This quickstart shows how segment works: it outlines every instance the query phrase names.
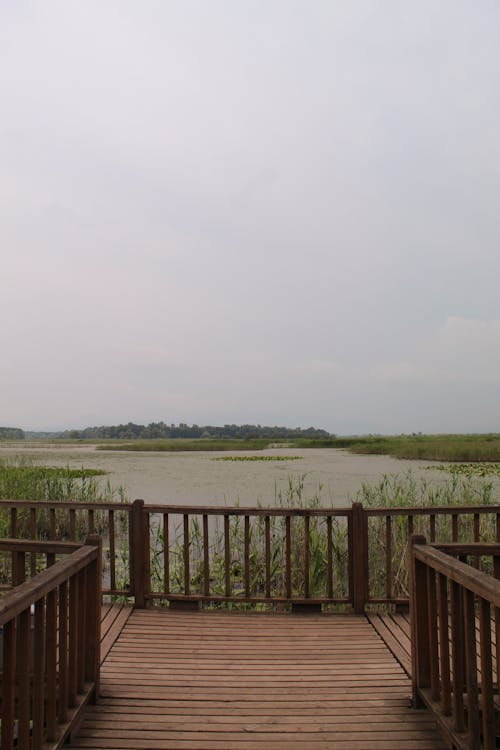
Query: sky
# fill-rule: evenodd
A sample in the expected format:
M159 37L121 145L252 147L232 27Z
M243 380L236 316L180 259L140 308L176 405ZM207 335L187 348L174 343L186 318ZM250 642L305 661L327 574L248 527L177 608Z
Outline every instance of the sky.
M417 3L385 0L0 0L0 425L45 431L126 422L247 423L325 428L336 434L500 431L500 4L495 0L421 0Z

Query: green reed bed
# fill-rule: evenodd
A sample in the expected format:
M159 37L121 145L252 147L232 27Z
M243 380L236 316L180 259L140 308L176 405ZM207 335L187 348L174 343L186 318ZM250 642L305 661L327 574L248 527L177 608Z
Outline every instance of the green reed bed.
M311 597L326 595L327 577L327 526L326 517L310 517L309 541L310 559L309 592ZM251 596L263 597L266 591L265 570L265 520L263 516L250 516L249 535L249 572ZM271 556L270 561L270 596L283 596L286 588L285 520L283 516L270 517ZM210 525L209 550L210 592L215 595L225 595L225 545L223 520L216 516ZM335 572L333 596L341 598L348 595L348 569L347 520L343 518L332 518L333 542L332 548ZM230 563L231 595L245 595L244 559L244 516L230 517ZM190 586L192 593L202 593L204 577L204 554L201 515L190 518L189 536ZM180 515L171 526L169 538L170 551L169 562L170 568L169 587L171 593L182 593L184 589L184 554L183 521ZM291 522L291 571L293 596L304 596L304 517L294 517ZM275 506L288 509L322 508L319 494L305 499L304 494L304 475L295 479L290 478L287 489L276 493ZM153 525L151 532L151 570L153 591L162 591L164 584L164 539L162 527ZM253 607L257 605L233 604L225 606Z
M362 485L355 499L367 509L430 508L440 506L494 506L497 501L491 483L479 478L454 475L437 484L416 478L409 472L403 475L386 475L377 483ZM309 591L311 597L325 597L328 589L327 518L310 517L310 558ZM370 597L381 598L386 595L386 549L387 537L386 514L368 519L370 587ZM392 597L403 598L407 597L407 555L409 526L407 514L392 516L391 539ZM265 522L263 516L250 517L249 546L250 596L265 596ZM333 580L333 597L338 598L348 597L348 532L346 519L333 517L332 522ZM211 520L209 545L210 592L215 595L225 595L225 549L223 519L218 517ZM244 560L244 516L232 516L230 520L230 564L231 594L245 596ZM184 593L184 553L183 520L181 515L171 517L169 540L169 585L170 593ZM271 596L283 596L285 592L285 517L271 517ZM190 517L189 537L190 589L192 594L203 593L204 557L202 519L201 515ZM304 517L294 517L291 523L291 551L292 595L304 596ZM319 492L311 497L304 496L304 477L290 478L287 490L276 493L275 504L283 508L322 508ZM161 592L164 586L164 539L161 524L151 523L151 570L153 591ZM496 508L492 508L492 513L480 515L480 541L495 541ZM437 541L452 541L451 511L446 515L436 515L435 530ZM473 513L458 520L458 541L473 541ZM423 533L430 539L430 523L427 515L413 517L413 533Z
M406 508L412 509L429 508L429 514L413 516L413 534L423 534L429 542L431 537L430 516L433 507L444 506L494 506L500 501L495 495L493 484L480 476L454 472L441 483L430 482L425 479L417 479L410 471L402 475L384 475L378 483L363 484L356 497L356 501L362 503L366 509L385 508L391 509ZM386 592L386 516L377 516L369 519L369 533L368 544L371 597L383 597ZM392 517L391 528L393 585L392 596L408 597L408 547L409 523L407 514ZM492 513L480 514L479 541L492 543L496 538L496 508L492 507ZM435 516L435 536L437 542L452 542L452 510L449 514ZM474 521L472 513L459 516L457 524L458 541L474 541Z
M128 451L151 452L162 452L205 451L209 452L216 451L236 451L263 450L269 446L271 440L258 438L252 439L193 439L193 440L178 438L172 439L149 440L145 439L129 442L117 441L113 443L98 444L95 449L101 451Z

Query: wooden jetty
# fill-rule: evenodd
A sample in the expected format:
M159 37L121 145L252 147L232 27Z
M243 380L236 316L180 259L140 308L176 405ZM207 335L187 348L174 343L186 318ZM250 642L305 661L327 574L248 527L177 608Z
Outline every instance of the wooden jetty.
M5 593L0 599L0 625L3 631L0 721L1 748L49 750L69 741L76 748L234 750L298 748L409 749L444 748L494 750L500 735L498 659L500 648L500 507L393 509L216 509L146 505L138 500L132 506L22 503L0 504L9 513L11 537L0 541ZM222 518L222 555L214 559L210 542L216 515ZM118 526L128 541L126 579L120 579ZM131 604L102 604L102 594L127 598ZM182 544L175 546L171 531L178 516ZM314 576L319 550L326 568L319 580ZM35 539L43 511L47 539ZM345 535L345 555L336 543ZM425 528L431 543L417 533ZM401 580L403 561L409 576Z

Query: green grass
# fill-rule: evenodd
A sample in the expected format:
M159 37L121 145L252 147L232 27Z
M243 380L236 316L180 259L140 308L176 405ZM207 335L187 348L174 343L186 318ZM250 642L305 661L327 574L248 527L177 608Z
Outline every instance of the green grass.
M375 437L344 439L338 439L345 444L337 447L344 447L352 452L360 454L375 454L390 455L397 458L457 462L491 462L500 461L500 434L471 434L457 435L449 434L445 435L408 435L385 437Z
M439 483L431 483L408 472L403 475L386 475L379 482L362 485L355 499L367 508L414 508L463 505L491 505L493 513L481 516L480 536L482 541L495 541L495 506L498 501L491 483L480 477L469 477L455 474ZM328 584L327 557L327 525L324 517L310 518L310 595L325 596ZM369 519L369 546L370 592L373 597L383 597L385 593L386 571L386 515ZM393 596L407 597L407 560L408 526L407 516L393 516L391 530L392 548ZM346 518L332 518L332 540L334 567L334 597L347 597L348 573L348 530ZM265 590L265 534L263 517L250 517L250 588L252 596L263 595ZM285 518L270 518L271 542L271 595L283 595L285 588ZM233 595L244 594L244 518L234 515L230 520L231 580ZM223 595L225 591L225 547L222 519L211 528L209 550L210 584L212 593ZM291 566L293 595L299 596L304 594L304 518L296 517L291 520ZM179 515L176 522L172 516L170 544L170 592L182 592L184 585L183 517ZM204 576L204 555L201 517L192 516L190 520L190 586L193 593L202 591ZM286 489L276 493L275 505L285 508L322 508L320 485L317 493L307 497L304 493L305 476L290 478ZM160 517L151 527L151 560L152 582L155 592L163 589L163 537ZM451 538L451 516L437 516L436 521L437 539L448 542ZM459 540L473 540L472 517L464 517L459 520ZM429 516L414 516L414 533L424 533L429 538ZM237 608L246 608L250 605L237 604Z

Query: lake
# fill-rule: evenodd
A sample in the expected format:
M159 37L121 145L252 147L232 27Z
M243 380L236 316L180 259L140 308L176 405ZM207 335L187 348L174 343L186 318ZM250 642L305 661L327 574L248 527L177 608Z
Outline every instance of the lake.
M304 497L320 496L323 505L350 506L363 482L373 483L381 479L384 474L403 474L411 469L415 477L424 477L431 483L443 482L448 475L443 472L424 469L430 462L402 460L384 456L364 456L352 454L340 449L312 449L274 448L263 451L229 452L139 452L97 451L95 445L27 443L27 445L12 444L0 444L0 458L16 455L29 455L51 466L99 468L108 472L107 477L114 487L123 486L129 499L142 498L147 503L210 505L239 504L247 507L259 503L273 506L280 493L285 497L290 483L296 485L303 480ZM229 455L298 455L300 460L278 461L218 461L213 458ZM497 492L500 483L496 478Z

